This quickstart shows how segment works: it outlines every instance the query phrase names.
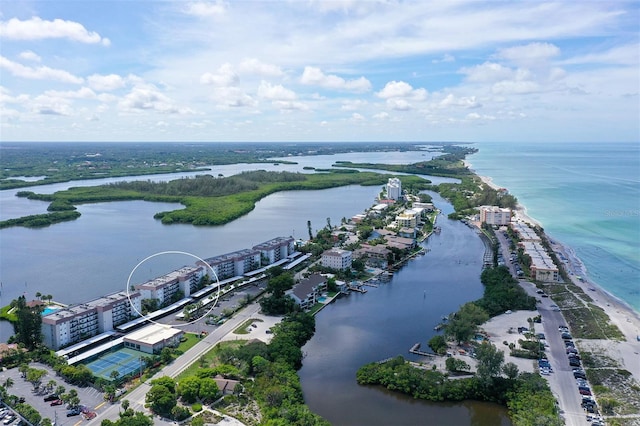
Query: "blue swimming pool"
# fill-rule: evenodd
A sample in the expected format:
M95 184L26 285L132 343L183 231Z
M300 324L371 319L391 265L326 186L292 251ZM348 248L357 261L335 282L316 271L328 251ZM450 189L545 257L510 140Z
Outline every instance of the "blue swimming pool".
M319 301L317 302L324 303L327 301L327 298L323 296L321 298L320 296L317 300Z
M48 315L54 312L55 312L61 308L55 307L44 307L46 308L42 311L41 315L44 316Z

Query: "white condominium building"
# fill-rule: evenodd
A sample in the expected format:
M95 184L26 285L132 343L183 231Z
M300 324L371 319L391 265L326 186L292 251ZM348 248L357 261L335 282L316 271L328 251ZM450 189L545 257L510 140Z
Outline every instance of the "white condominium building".
M130 293L128 298L126 292L115 293L82 304L57 310L47 315L43 316L41 329L43 334L44 345L54 350L74 344L104 332L113 330L117 326L139 316L132 306L141 312L141 294L135 291Z
M295 251L295 240L291 237L278 237L252 247L252 249L260 251L263 265L268 265L284 259Z
M394 199L392 200L397 200L402 198L402 185L400 179L396 178L389 178L386 186L387 192L387 198Z
M486 223L492 225L508 225L511 221L511 210L507 208L501 208L497 206L479 206L480 214L480 223Z
M246 273L260 268L261 264L261 254L259 250L251 249L245 249L205 259L205 261L214 271L218 279L221 280L242 276ZM196 263L204 266L201 261Z
M201 266L186 266L179 269L141 284L133 286L141 293L143 299L158 299L160 305L170 302L172 297L181 290L184 298L189 296L196 288L199 281L206 273L205 269Z
M322 253L321 264L326 267L339 270L345 270L351 267L352 259L352 252L350 251L339 249L332 249Z

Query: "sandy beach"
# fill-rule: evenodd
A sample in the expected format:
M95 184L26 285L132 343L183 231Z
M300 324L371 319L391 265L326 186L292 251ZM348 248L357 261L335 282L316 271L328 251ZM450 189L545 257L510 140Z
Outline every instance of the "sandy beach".
M578 286L593 299L593 303L604 310L609 317L612 324L616 325L625 336L625 341L590 339L581 339L580 343L595 352L607 355L620 363L622 367L632 373L636 381L640 384L640 323L640 314L618 298L610 294L588 278L588 273L584 265L570 247L565 246L560 242L551 239L547 236L552 243L553 250L557 253L562 253L565 260L565 268L574 284ZM526 208L518 204L514 216L515 220L542 226L539 222L527 215ZM484 183L495 189L501 189L489 177L479 176Z

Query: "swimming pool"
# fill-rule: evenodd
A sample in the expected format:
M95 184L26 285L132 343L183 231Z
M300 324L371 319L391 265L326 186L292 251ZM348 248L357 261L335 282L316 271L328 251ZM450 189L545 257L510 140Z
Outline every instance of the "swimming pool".
M323 296L321 298L320 296L317 300L319 301L317 302L324 303L327 301L327 298Z
M46 308L42 311L41 315L44 316L48 315L55 312L61 308L53 307L44 307Z

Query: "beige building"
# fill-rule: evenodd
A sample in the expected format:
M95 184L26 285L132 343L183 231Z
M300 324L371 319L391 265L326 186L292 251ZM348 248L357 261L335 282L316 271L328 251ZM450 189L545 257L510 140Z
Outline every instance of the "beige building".
M345 270L351 267L352 259L352 252L347 250L337 249L326 250L322 255L321 262L322 266L334 269L341 270Z
M507 208L501 208L497 206L479 206L480 216L480 223L486 223L490 225L509 225L511 221L511 210Z
M192 291L195 291L200 280L205 274L205 268L201 266L187 266L148 281L142 284L133 286L141 294L143 299L158 299L161 306L169 302L175 294L181 291L184 297L188 297Z

